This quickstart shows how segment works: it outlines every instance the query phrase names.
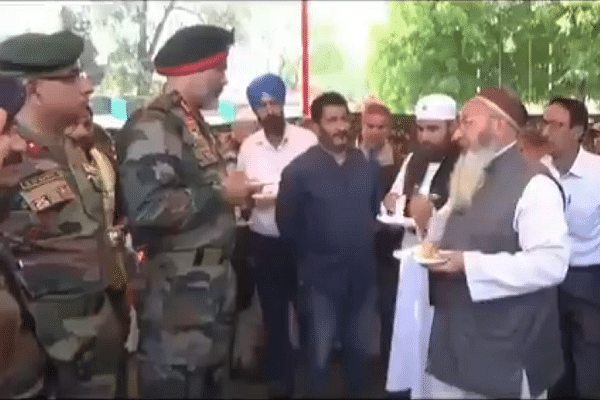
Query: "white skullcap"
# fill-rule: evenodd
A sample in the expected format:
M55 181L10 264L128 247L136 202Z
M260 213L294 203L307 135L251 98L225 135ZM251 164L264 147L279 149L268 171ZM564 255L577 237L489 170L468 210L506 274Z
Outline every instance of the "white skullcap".
M456 117L456 110L457 108L456 103L450 96L442 94L433 94L422 97L415 106L415 116L417 120L454 120Z

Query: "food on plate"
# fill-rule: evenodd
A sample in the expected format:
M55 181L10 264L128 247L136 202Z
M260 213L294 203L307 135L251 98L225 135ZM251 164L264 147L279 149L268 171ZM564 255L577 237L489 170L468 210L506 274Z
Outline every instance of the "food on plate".
M442 255L433 243L427 241L423 241L421 245L419 247L419 256L424 259L443 259Z

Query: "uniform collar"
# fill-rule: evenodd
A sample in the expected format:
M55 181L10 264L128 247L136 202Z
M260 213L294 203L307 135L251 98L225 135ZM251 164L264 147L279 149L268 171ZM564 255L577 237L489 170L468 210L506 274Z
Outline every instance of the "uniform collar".
M19 134L28 142L28 146L30 145L42 148L44 152L47 151L51 154L51 158L54 158L61 163L68 164L68 162L64 147L65 145L65 135L57 135L43 134L34 129L27 121L17 115L16 119L19 126Z

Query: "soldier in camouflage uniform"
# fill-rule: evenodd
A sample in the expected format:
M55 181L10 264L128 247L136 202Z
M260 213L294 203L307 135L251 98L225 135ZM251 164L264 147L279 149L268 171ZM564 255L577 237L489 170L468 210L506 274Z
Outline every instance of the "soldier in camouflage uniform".
M192 26L177 31L157 53L154 63L157 72L167 77L164 94L133 114L115 139L129 221L133 227L134 246L146 261L141 265L140 300L140 328L141 332L140 351L143 357L142 376L143 395L178 397L203 394L202 383L206 375L213 378L227 369L232 331L231 309L234 305L229 294L235 290L234 277L229 262L235 226L232 206L241 202L251 194L244 173L226 173L223 160L217 150L216 141L200 113L200 109L217 108L219 95L226 83L225 73L229 46L233 43L233 33L214 26Z
M7 243L0 241L0 398L27 397L40 394L46 380L44 368L47 364L47 355L37 339L35 329L35 324L29 309L22 280L18 273L18 267ZM24 102L24 88L18 79L10 77L0 77L0 166L7 166L18 161L21 152L25 149L26 143L15 131L14 122L14 117ZM8 212L3 205L1 220L8 216Z
M123 230L117 225L118 213L116 206L116 173L107 154L98 149L92 141L85 147L65 133L70 126L78 124L81 116L86 113L92 89L91 83L78 67L77 61L83 50L83 39L69 32L65 31L50 35L29 33L13 37L0 44L0 71L25 75L25 103L16 117L19 136L27 143L17 161L0 170L0 192L10 214L0 223L0 230L11 243L16 256L21 262L23 275L34 296L32 312L36 321L38 336L55 363L59 366L58 396L82 396L95 381L88 382L91 371L81 374L84 352L96 361L99 355L94 353L94 343L102 341L101 328L109 325L116 334L107 349L117 349L108 365L88 364L98 373L111 375L114 382L119 375L119 356L127 331L127 322L121 309L127 280ZM114 389L102 396L114 395Z

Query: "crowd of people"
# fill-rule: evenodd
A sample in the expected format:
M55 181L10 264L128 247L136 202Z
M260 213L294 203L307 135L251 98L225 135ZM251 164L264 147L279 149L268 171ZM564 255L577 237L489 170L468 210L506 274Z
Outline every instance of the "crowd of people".
M256 289L267 337L263 376L272 397L330 397L333 351L340 350L347 396L370 397L372 382L369 359L374 338L373 315L380 315L379 353L387 376L386 389L390 398L495 398L600 397L600 160L597 127L590 127L587 108L581 101L565 97L550 98L541 120L532 119L517 94L507 88L483 88L459 109L453 97L435 92L421 97L415 105L416 145L400 163L390 138L393 116L386 104L371 99L363 106L359 140L351 137L349 102L337 92L325 92L313 99L305 128L285 121L286 86L280 77L269 72L254 79L245 90L258 126L240 127L226 143L213 135L200 110L215 108L225 84L228 54L234 33L215 26L201 25L182 28L166 41L153 60L156 72L167 78L162 94L132 114L113 138L94 123L88 101L94 88L77 62L83 51L83 39L67 31L50 35L27 33L0 42L0 232L0 397L89 397L90 375L112 375L115 397L205 397L214 382L227 382L236 313L249 307ZM309 383L299 387L296 372L305 364ZM300 333L297 347L290 328L297 321Z

